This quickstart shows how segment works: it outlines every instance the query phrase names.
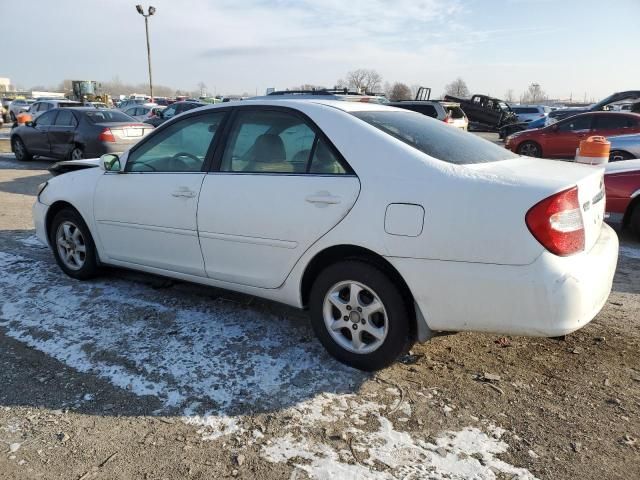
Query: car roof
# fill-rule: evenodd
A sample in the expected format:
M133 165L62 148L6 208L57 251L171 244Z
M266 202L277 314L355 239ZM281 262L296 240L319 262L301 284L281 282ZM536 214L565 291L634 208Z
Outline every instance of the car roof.
M368 111L395 111L406 112L406 110L383 104L372 102L361 102L338 100L323 100L316 98L312 99L282 99L278 100L254 99L249 99L239 103L233 103L232 107L240 107L244 105L282 106L287 106L293 108L300 108L305 106L318 107L323 106L330 107L347 112ZM229 107L232 105L226 104L215 104L210 107Z

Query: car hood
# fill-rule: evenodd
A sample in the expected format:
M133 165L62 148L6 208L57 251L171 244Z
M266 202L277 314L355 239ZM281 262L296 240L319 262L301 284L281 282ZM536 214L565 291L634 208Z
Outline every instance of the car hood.
M51 166L48 170L55 176L73 171L80 170L88 168L99 167L100 158L94 158L92 159L71 160L58 162Z

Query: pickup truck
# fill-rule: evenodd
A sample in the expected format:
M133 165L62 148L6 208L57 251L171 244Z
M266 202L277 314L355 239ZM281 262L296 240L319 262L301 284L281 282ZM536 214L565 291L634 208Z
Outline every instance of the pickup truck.
M445 96L443 100L458 103L469 119L469 127L477 129L496 131L506 125L517 122L516 114L512 111L508 104L502 100L484 95L475 94L469 99L460 98L449 95Z

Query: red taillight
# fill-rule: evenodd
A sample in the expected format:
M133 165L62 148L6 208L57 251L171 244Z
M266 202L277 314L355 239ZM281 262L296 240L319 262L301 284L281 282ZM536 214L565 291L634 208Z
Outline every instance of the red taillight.
M448 118L445 118L444 122L449 124L453 124L454 123L454 119L450 117L446 117Z
M543 200L531 208L527 213L525 219L528 228L535 238L550 252L560 256L567 256L582 251L585 245L585 231L579 204L577 187L572 188L555 194Z
M106 128L99 134L98 138L100 141L107 142L116 142L115 136L114 136L112 131L108 128Z

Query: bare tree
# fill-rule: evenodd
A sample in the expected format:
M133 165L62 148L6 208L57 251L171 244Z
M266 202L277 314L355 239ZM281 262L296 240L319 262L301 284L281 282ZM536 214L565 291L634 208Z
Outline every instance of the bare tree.
M346 84L349 88L364 93L372 93L380 90L382 83L382 76L377 71L370 69L359 69L348 72L344 80L339 80L337 84L342 85Z
M445 94L461 98L469 98L470 94L468 87L466 83L462 78L458 77L458 78L445 86Z
M546 94L538 83L532 83L524 94L523 97L523 102L533 104L539 103L543 101L547 98Z
M515 102L515 97L514 90L512 89L508 89L505 94L505 101L509 103Z
M412 97L411 90L406 84L399 82L395 82L387 93L388 97L392 101L410 100Z

